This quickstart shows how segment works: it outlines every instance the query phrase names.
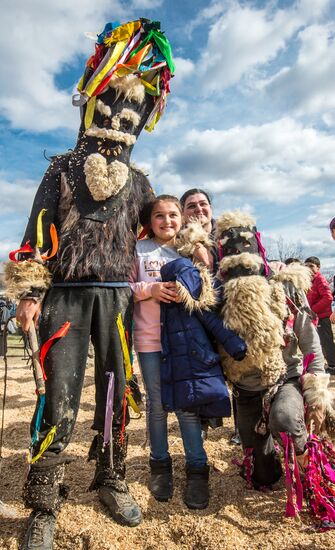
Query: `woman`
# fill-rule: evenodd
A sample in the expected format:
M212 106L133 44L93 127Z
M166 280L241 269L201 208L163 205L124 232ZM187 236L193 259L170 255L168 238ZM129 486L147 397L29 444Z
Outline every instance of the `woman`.
M180 200L182 207L182 212L185 225L192 219L197 219L210 236L214 237L216 225L215 221L212 216L211 200L207 192L201 189L195 188L186 191L182 196ZM197 259L206 265L214 275L217 271L218 257L217 248L214 246L209 252L204 246L199 245L196 255Z

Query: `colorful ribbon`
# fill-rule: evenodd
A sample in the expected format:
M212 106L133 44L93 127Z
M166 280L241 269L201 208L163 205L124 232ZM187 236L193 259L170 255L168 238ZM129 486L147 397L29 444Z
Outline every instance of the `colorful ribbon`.
M41 423L42 420L45 403L45 394L40 394L38 398L39 402L38 404L38 408L36 416L35 426L34 431L31 442L31 446L32 446L38 441Z
M279 432L284 445L285 453L285 479L287 495L286 509L285 513L286 517L294 517L301 511L302 507L303 491L294 446L292 436L284 432Z
M114 411L113 412L114 399L115 381L115 377L113 372L105 372L108 377L108 388L107 393L105 414L104 433L104 445L112 442L112 423Z
M50 348L55 342L55 341L64 337L67 333L71 325L70 321L66 321L59 330L42 345L40 353L40 361L44 380L47 380L47 377L45 373L44 366L44 361L47 353Z
M56 426L53 426L48 433L44 439L40 447L39 453L30 460L31 464L34 464L50 446L52 443L54 439L56 432Z

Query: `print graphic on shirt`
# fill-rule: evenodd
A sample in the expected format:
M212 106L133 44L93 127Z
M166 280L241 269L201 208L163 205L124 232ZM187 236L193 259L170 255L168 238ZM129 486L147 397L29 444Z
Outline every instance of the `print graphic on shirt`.
M165 259L161 259L159 260L144 260L144 268L147 275L152 278L160 278L160 268L167 263Z

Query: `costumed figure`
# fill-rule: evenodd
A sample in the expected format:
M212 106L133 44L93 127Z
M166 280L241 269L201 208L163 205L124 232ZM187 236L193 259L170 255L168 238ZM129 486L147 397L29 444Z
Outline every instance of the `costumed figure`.
M99 497L115 520L123 525L134 526L141 522L141 511L129 493L125 480L125 462L127 442L125 427L128 421L128 403L133 403L129 386L130 370L129 353L132 313L132 294L128 282L132 265L140 210L153 194L147 179L141 171L130 165L130 153L143 127L151 131L163 112L169 90L169 81L174 70L169 42L161 32L159 23L142 19L124 24L109 23L98 37L94 53L87 62L85 72L78 86L79 98L73 97L73 103L81 107L81 124L76 147L67 154L54 157L37 192L21 249L10 255L13 261L6 265L7 292L10 297L20 301L17 316L26 330L32 318L37 316L43 299L40 332L46 381L45 405L39 401L32 423L31 465L24 491L25 504L33 508L24 548L52 549L55 518L65 494L63 483L65 459L62 454L71 437L78 411L90 337L95 348L95 369L96 403L93 426L97 433L90 454L96 458L96 471L90 489L97 489Z
M299 482L298 466L304 462L308 434L306 427L304 406L307 407L307 424L313 421L316 433L321 430L325 420L331 425L333 413L328 385L330 376L324 372L323 361L319 338L310 317L305 292L310 286L310 275L306 267L295 263L276 273L272 271L267 263L263 246L253 218L245 212L225 212L217 221L217 240L221 259L220 271L223 287L222 317L229 328L233 329L246 341L248 348L246 356L242 361L236 362L221 348L225 373L233 385L233 391L236 398L238 424L245 456L242 466L242 472L250 487L258 489L271 486L280 478L282 471L280 460L274 444L274 437L284 447L288 470L285 476L291 475L289 491L291 498ZM298 346L304 356L299 355Z

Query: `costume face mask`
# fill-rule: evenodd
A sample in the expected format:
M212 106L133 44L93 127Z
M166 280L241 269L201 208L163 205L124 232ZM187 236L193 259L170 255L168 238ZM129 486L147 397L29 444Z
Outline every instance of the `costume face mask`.
M239 211L227 212L218 218L216 238L219 246L221 258L220 267L221 273L225 280L238 277L263 274L264 268L264 263L259 239L254 219L247 214Z
M255 235L256 227L251 228L249 227L230 227L230 228L222 232L219 242L220 243L223 256L226 256L238 254L245 252L252 254L258 254L258 244Z

